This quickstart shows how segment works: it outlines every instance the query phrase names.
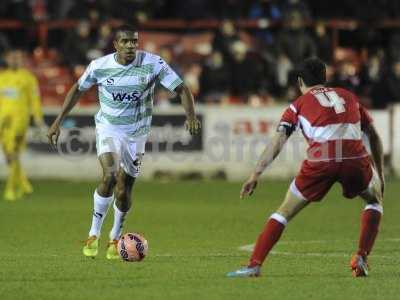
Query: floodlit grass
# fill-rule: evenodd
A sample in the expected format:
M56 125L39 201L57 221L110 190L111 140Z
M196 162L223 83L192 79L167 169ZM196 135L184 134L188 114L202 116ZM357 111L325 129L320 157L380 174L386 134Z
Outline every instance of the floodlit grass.
M86 239L91 219L92 199L95 183L75 183L55 181L34 181L35 192L31 197L12 203L0 201L0 299L187 299L400 299L400 223L398 219L400 186L398 181L388 182L385 203L385 213L379 237L370 260L371 270L369 278L352 278L348 266L351 253L356 250L359 230L359 218L363 203L359 200L345 200L341 195L340 187L335 187L323 202L311 205L289 224L281 240L265 264L262 277L249 279L232 279L224 277L226 272L234 270L247 260L250 253L238 248L253 243L267 218L279 204L288 186L288 182L268 181L261 184L253 197L242 201L238 197L240 183L213 182L180 182L168 183L138 182L135 188L134 205L124 230L142 232L149 241L149 256L141 263L127 263L120 261L106 261L105 250L112 219L111 210L104 225L99 256L95 259L86 259L81 253L82 241Z

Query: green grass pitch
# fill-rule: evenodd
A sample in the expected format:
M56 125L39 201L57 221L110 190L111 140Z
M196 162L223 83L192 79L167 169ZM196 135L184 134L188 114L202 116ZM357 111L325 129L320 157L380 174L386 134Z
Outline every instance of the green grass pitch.
M387 185L384 216L380 234L370 259L371 270L369 278L352 278L348 266L350 256L356 249L359 231L359 218L363 203L359 200L344 200L337 185L321 203L311 205L289 224L281 240L265 264L262 277L250 279L232 279L224 277L226 272L231 271L247 261L249 253L238 248L253 243L267 218L277 208L290 182L267 181L260 184L254 196L245 200L238 199L240 183L212 182L180 182L172 183L138 182L135 191L134 206L124 230L142 232L149 241L149 255L142 263L127 263L120 261L106 261L105 249L112 218L110 213L104 225L99 256L95 259L86 259L81 253L82 242L86 237L91 219L92 199L95 183L74 183L54 181L35 181L35 194L29 198L14 203L0 202L0 299L95 299L322 299L400 299L400 224L399 220L400 202L400 181L390 181Z

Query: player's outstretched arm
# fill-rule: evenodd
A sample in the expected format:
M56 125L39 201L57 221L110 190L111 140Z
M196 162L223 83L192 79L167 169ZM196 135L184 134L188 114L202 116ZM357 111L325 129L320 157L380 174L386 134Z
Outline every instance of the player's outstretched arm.
M185 127L192 135L197 134L201 126L201 125L195 114L195 109L194 98L189 88L183 83L176 87L175 91L179 96L181 100L182 105L184 108L186 115L187 120L185 122Z
M283 147L289 136L285 131L278 131L272 138L271 142L265 149L261 155L257 164L254 171L243 185L240 194L240 198L242 198L246 195L252 195L257 185L258 180L261 175L264 171L273 161L278 155L281 151Z
M83 92L78 89L78 85L76 82L70 89L67 94L61 111L55 120L49 128L47 136L51 145L55 147L57 146L57 143L60 132L60 125L66 116L78 102L81 96L84 92Z
M385 182L384 175L384 167L383 146L382 141L373 123L370 123L364 127L363 130L366 135L367 136L369 141L372 154L372 156L376 169L381 180L382 186L382 193L383 195Z

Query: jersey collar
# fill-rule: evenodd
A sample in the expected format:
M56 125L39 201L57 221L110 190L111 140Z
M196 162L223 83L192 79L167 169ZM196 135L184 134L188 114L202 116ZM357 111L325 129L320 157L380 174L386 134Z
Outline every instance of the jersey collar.
M140 57L140 52L138 51L136 51L136 56L134 60L129 64L127 65L123 65L119 63L118 62L116 58L117 52L114 52L112 56L115 63L116 64L119 66L126 68L131 67L131 66L138 67L140 64L140 60L139 55Z

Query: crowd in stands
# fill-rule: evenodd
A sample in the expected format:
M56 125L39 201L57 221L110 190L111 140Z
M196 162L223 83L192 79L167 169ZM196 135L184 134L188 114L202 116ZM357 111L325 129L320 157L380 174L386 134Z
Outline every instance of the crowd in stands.
M349 0L328 1L304 0L255 0L251 1L229 0L198 1L158 0L151 1L143 0L59 0L1 0L0 5L0 19L23 20L26 24L50 20L77 19L77 26L67 30L55 30L49 33L49 51L38 48L34 33L26 33L33 38L29 43L8 31L0 33L0 53L13 46L28 46L28 51L32 52L30 64L43 82L42 88L46 94L63 95L91 60L113 51L111 19L138 24L154 19L181 19L186 20L213 19L220 20L217 30L178 30L166 32L163 28L149 32L140 32L141 48L158 53L182 76L192 90L199 102L214 104L229 104L270 105L280 101L289 101L297 95L295 69L297 64L306 57L318 55L328 64L329 85L345 87L360 95L365 105L376 108L386 108L389 103L400 101L400 29L385 30L385 35L375 23L385 18L391 19L400 18L400 1L390 0L367 0L363 1ZM364 22L363 27L344 33L340 44L335 48L333 44L333 34L326 21L334 18L350 18ZM235 23L237 19L258 20L277 26L263 26L249 30L238 28ZM167 106L174 103L173 95L160 88L156 95L156 105Z
M23 20L27 21L48 19L53 20L65 19L102 18L106 17L121 18L130 23L133 18L142 19L174 19L247 18L258 18L263 17L271 19L279 19L295 10L300 12L307 18L317 17L326 18L350 18L368 20L375 20L385 18L395 18L400 17L400 3L396 0L341 0L331 1L309 0L219 0L134 0L7 0L1 0L0 5L0 18Z

